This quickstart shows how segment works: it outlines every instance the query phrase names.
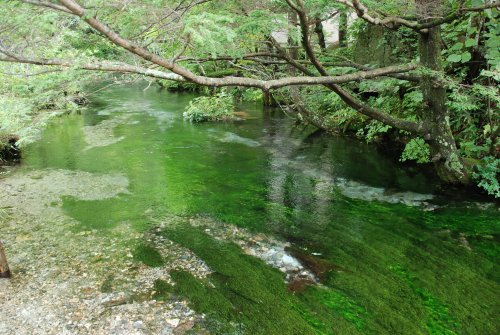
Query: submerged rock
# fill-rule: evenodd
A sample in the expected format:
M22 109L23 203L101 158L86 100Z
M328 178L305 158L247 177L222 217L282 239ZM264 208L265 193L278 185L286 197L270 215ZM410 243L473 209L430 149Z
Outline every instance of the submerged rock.
M2 229L2 239L7 241L10 265L13 272L12 280L0 282L0 295L2 302L0 317L0 334L12 335L51 334L88 334L105 335L158 334L167 327L177 330L167 323L166 319L178 319L182 323L197 322L203 318L190 309L186 301L173 300L156 302L151 291L154 280L161 278L162 272L155 272L156 268L138 265L130 256L130 247L143 240L144 236L125 222L104 234L91 230L75 232L78 222L65 214L61 208L61 197L70 196L84 200L95 200L108 199L128 191L128 178L119 174L95 174L79 171L55 170L42 170L25 173L13 173L0 180L0 205L7 209L5 215L0 215L0 225ZM105 280L109 282L105 293L101 291Z
M379 201L391 203L400 203L409 206L420 206L425 202L434 198L433 194L424 194L411 192L407 191L403 192L392 189L389 192L383 188L374 187L351 180L338 179L335 184L340 190L342 194L348 197L358 199L369 201Z
M127 122L130 116L127 115L120 115L120 116L107 120L105 120L93 126L87 126L83 127L83 131L85 142L89 145L83 150L88 150L97 147L102 147L114 144L121 141L126 137L122 136L118 137L114 135L114 129L118 126Z
M224 241L230 241L240 246L243 252L251 256L256 257L262 260L267 264L277 269L286 274L286 281L289 282L300 279L305 280L311 283L317 283L318 279L311 271L304 267L298 259L288 251L291 243L277 240L263 234L254 234L244 229L229 224L225 224L206 218L198 218L190 218L190 224L194 226L205 227L205 232L215 238Z
M159 127L161 131L165 131L168 128L172 127L177 117L176 113L161 111L149 110L145 113L150 116L156 118L158 127Z
M252 139L243 137L231 132L226 132L222 137L218 138L219 141L227 143L236 143L245 145L251 147L257 147L261 145L260 143Z

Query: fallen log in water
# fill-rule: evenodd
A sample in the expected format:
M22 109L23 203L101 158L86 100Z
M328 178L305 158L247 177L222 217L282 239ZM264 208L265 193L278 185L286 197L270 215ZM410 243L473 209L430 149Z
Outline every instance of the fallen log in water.
M0 278L8 278L12 275L11 274L7 261L4 248L2 243L0 240Z

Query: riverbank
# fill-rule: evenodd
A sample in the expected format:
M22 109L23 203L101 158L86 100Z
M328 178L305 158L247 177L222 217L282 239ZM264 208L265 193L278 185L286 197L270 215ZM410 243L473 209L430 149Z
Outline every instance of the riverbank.
M54 170L23 173L16 170L0 180L1 195L0 224L13 276L10 280L0 280L0 298L2 305L0 316L0 334L59 334L63 333L80 334L182 334L204 318L190 309L185 300L171 301L158 301L153 298L155 280L169 276L165 269L154 269L134 260L133 247L143 240L144 236L125 223L105 236L92 230L74 232L75 220L64 214L61 208L61 196L69 196L89 200L106 199L127 192L128 179L120 175L97 175L81 172ZM190 251L171 248L170 252L183 258ZM185 267L189 268L191 262L186 262Z
M170 296L167 300L157 294L159 282L175 285L170 275L171 271L184 271L200 279L206 278L213 271L191 251L159 235L164 230L186 222L186 218L171 216L159 219L150 218L153 228L143 232L138 231L125 222L105 234L92 230L75 231L78 222L65 214L61 207L63 197L71 197L85 201L110 199L129 193L129 180L121 174L96 174L65 170L24 171L20 169L13 169L0 180L1 195L0 223L13 275L11 280L0 280L0 298L2 302L0 317L0 334L59 334L67 332L73 334L183 334L192 329L198 334L208 333L204 327L205 316L192 310L182 297ZM241 247L243 252L260 259L284 273L288 283L301 281L314 286L319 280L295 258L286 251L290 244L270 238L263 234L252 234L240 228L221 224L204 217L188 218L189 226L200 228L213 237L225 242L230 241ZM139 250L158 252L166 263L153 264L149 253L146 258Z

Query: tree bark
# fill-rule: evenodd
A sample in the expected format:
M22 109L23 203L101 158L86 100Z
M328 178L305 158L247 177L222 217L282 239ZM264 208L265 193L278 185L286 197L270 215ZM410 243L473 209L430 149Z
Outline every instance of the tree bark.
M422 76L421 85L424 101L424 111L422 117L427 126L429 133L424 136L431 149L432 160L441 179L446 182L456 184L468 184L470 181L469 175L459 154L449 123L449 114L445 104L446 100L446 89L443 83L439 78L442 73L440 26L430 28L425 32L420 33L419 41L420 63L429 70ZM424 4L427 0L418 0Z
M263 103L264 107L276 107L277 105L276 101L273 96L270 90L262 90L263 98Z
M292 36L293 28L294 30L297 26L298 22L298 17L296 12L292 10L290 10L288 14L288 21L291 29L289 30L288 35L288 42L287 40L289 52L288 50L288 52L290 59L295 60L299 59L298 58L298 41L294 40ZM290 75L292 75L296 74L296 70L294 66L289 66L288 71Z
M11 277L11 273L8 265L7 260L2 242L0 240L0 278L7 278Z
M318 37L318 42L321 49L324 50L326 49L326 41L323 29L323 25L319 17L316 18L317 22L315 24L315 30L314 30Z

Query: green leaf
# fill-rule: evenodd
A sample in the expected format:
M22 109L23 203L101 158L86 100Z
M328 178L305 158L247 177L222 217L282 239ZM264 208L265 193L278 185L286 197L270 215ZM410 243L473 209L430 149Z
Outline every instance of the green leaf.
M462 53L461 57L461 61L463 62L467 62L471 60L472 56L471 56L470 52L466 51L467 52Z
M462 58L461 55L457 54L452 54L448 56L447 61L455 63L458 62L460 62Z
M463 47L463 43L459 42L455 44L449 49L454 51L457 50L461 50Z
M483 129L483 133L485 136L488 135L491 131L491 126L488 124L484 126Z
M476 45L476 41L473 39L467 39L465 42L465 47L471 47Z
M476 33L477 32L477 28L473 26L468 26L467 29L467 33L471 35L472 34Z

